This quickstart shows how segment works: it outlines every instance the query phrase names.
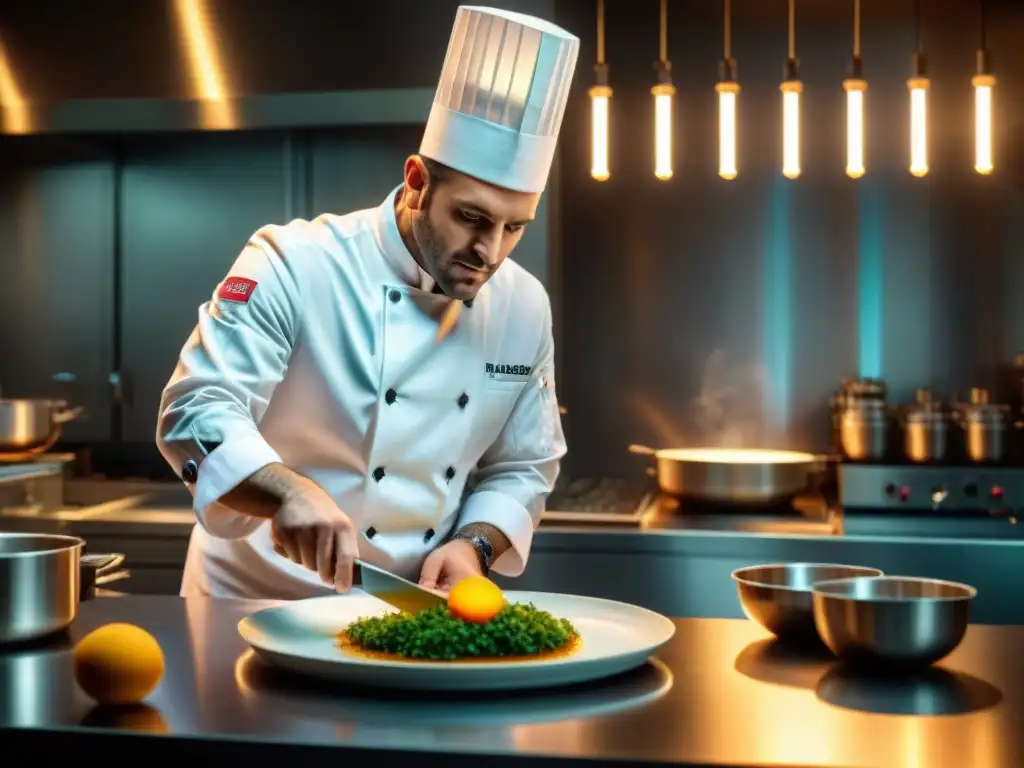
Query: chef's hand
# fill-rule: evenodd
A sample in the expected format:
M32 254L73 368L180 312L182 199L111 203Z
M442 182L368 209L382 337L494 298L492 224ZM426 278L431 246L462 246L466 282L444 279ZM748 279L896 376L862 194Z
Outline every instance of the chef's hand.
M358 555L357 533L353 522L318 485L311 483L286 497L271 521L271 533L277 553L317 573L327 586L334 586L338 592L346 592L352 587L354 560Z
M420 585L424 587L446 591L459 581L469 576L484 576L476 548L470 542L463 540L453 540L435 550L427 557L421 570Z

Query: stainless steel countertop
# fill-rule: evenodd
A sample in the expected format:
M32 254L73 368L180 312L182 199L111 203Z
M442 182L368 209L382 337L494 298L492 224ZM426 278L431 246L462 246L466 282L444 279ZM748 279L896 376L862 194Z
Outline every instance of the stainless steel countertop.
M413 750L415 766L471 759L528 758L536 764L559 758L701 766L905 766L1013 768L1024 764L1024 627L971 626L963 644L939 670L909 681L870 681L847 676L823 659L794 660L779 651L756 625L741 619L678 619L676 636L657 658L639 671L604 683L534 695L396 698L366 692L329 690L273 671L254 660L235 629L239 618L270 603L127 596L86 602L65 643L52 649L0 653L0 719L4 743L31 744L83 757L92 738L107 732L170 735L122 743L136 755L166 756L177 740L203 739L192 756L217 749L218 760L255 744L289 744L287 755L298 764L309 765L304 750L327 746L360 750ZM167 675L144 707L128 714L92 707L71 681L70 644L96 626L114 621L130 621L153 632L165 652Z

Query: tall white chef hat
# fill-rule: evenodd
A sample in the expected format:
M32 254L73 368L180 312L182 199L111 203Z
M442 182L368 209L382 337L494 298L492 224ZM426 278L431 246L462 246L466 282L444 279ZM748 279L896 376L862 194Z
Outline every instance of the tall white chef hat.
M484 7L459 6L440 79L419 151L422 155L468 175L508 189L538 193L545 188L578 54L579 39L549 22L523 14Z

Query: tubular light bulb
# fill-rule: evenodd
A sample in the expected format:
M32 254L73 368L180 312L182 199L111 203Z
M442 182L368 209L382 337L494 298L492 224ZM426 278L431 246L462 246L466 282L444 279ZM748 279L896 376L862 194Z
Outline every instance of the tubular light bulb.
M738 175L736 155L736 123L737 95L740 89L737 83L733 81L719 82L716 87L719 97L719 175L722 179L729 180L735 179Z
M911 122L911 148L910 173L916 177L924 177L928 172L927 121L927 94L930 84L928 78L920 77L908 79L908 87L910 91Z
M612 92L609 86L593 86L589 92L592 103L592 152L591 175L596 181L607 181L610 177L608 158L609 136L609 102Z
M993 171L992 145L992 90L995 84L995 77L990 75L977 75L972 78L972 84L975 89L975 169L978 173L987 175Z
M864 114L865 92L867 88L866 81L859 79L848 79L843 83L847 96L847 156L846 173L850 178L857 179L863 176L865 172L864 157Z
M802 90L802 83L797 80L788 80L783 82L780 88L783 94L783 175L791 180L799 177L801 172L800 163L800 97Z
M653 87L651 91L655 98L655 177L660 180L669 180L673 175L672 150L672 110L675 88L671 84L663 83Z

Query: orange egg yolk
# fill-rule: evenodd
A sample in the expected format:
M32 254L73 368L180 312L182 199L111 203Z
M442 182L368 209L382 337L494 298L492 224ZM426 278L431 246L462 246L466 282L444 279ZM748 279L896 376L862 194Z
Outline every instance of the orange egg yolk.
M476 623L484 623L494 618L504 607L505 599L501 589L490 580L482 576L471 576L460 581L451 588L448 595L448 608L452 615L467 622Z

